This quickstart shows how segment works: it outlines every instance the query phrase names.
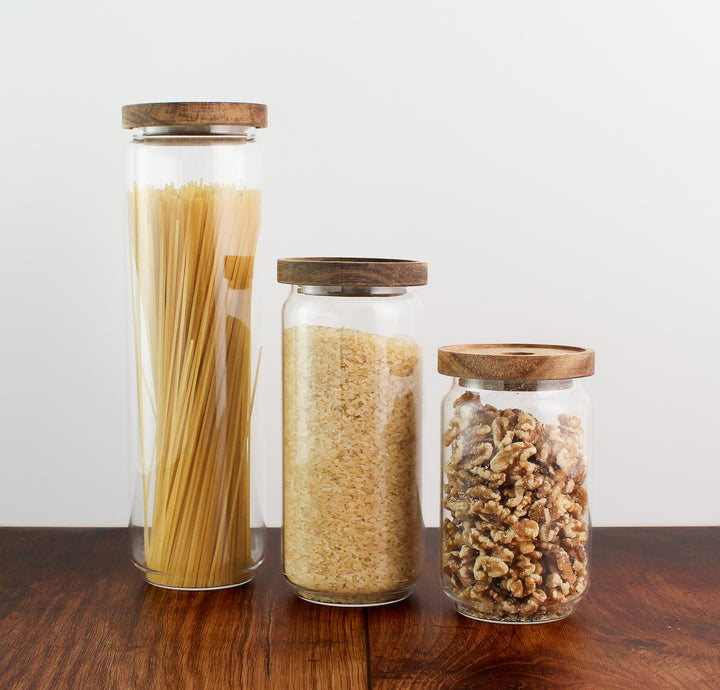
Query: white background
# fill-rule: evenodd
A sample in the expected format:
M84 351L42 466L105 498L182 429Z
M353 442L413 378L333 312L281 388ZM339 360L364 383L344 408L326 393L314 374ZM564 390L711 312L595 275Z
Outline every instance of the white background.
M268 434L264 500L268 524L280 522L280 311L288 288L275 284L275 260L284 256L321 255L383 256L426 259L431 281L423 291L426 313L424 503L427 524L438 523L439 403L450 381L435 372L436 347L457 342L548 342L595 347L598 372L589 385L595 404L594 524L602 525L719 524L720 518L718 273L720 208L720 5L712 0L576 2L265 1L261 2L29 1L3 3L0 12L1 128L0 338L0 525L125 525L129 514L128 386L123 155L130 134L120 128L121 104L165 100L248 100L269 104L270 128L262 132L265 200L258 288L263 295Z

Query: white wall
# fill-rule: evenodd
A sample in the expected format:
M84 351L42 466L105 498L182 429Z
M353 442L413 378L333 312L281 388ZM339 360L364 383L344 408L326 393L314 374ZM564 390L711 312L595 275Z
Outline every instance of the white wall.
M596 347L594 521L600 525L716 524L720 523L718 429L718 274L720 206L720 7L717 3L621 0L600 3L554 2L267 1L53 2L4 3L0 12L1 101L0 364L0 525L124 525L128 515L127 409L123 152L129 134L120 128L121 104L157 100L251 100L269 104L270 128L262 134L266 194L259 283L264 297L267 383L273 389L265 500L268 523L280 524L279 317L287 287L275 284L275 260L281 256L324 255L395 256L428 260L426 359L425 505L427 523L437 523L439 401L449 382L434 371L436 346L467 341L551 342Z

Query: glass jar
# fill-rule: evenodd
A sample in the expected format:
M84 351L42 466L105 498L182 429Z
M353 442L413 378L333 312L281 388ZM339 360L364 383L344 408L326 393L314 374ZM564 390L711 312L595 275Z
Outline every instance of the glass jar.
M352 606L390 603L407 597L420 571L422 526L420 490L421 470L422 355L417 336L421 307L413 287L427 284L427 263L383 259L315 258L278 260L278 281L293 286L283 309L283 572L299 597L317 603Z
M152 585L180 589L210 589L239 585L250 580L263 557L264 527L256 495L252 456L257 450L255 430L259 418L253 405L259 375L259 351L256 309L252 309L253 267L260 222L260 198L255 141L256 128L266 127L266 105L241 103L158 103L124 106L122 126L133 130L127 158L132 306L134 331L139 444L133 463L135 489L130 524L132 559Z
M587 486L588 457L591 453L590 403L580 380L594 373L594 351L581 348L559 346L510 344L506 345L464 345L439 348L438 372L453 377L452 387L444 399L442 411L443 446L441 514L441 579L443 588L462 615L486 621L512 623L537 623L567 618L587 590L590 542L590 523Z

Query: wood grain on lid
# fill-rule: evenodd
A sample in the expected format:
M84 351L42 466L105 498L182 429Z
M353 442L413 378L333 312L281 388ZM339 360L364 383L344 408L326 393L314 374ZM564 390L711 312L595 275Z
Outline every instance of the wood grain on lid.
M277 264L277 280L281 283L300 285L369 287L399 287L427 285L427 263L418 261L395 259L369 258L308 257L280 259Z
M485 380L520 381L535 381L569 379L591 376L594 372L595 354L593 350L579 347L535 344L469 344L440 347L438 351L438 371L442 374L455 377Z
M171 103L149 103L126 105L122 107L122 127L128 129L139 127L160 126L202 125L235 125L262 128L267 127L267 106L262 104L233 102L173 102Z

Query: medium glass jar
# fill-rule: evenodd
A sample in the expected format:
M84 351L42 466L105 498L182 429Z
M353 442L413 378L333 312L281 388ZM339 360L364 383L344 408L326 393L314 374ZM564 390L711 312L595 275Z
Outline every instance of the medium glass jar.
M427 283L427 265L421 262L379 259L336 259L315 258L278 260L278 281L293 286L283 309L283 412L284 452L283 475L283 571L299 597L317 603L356 606L390 603L407 597L418 576L421 562L422 521L420 497L422 386L422 354L417 335L421 312L418 296L412 287Z
M441 510L441 579L443 588L461 614L481 620L510 623L537 623L567 618L588 588L590 529L587 480L591 440L590 402L581 385L581 379L594 373L594 351L575 347L509 344L445 346L438 351L438 371L454 379L442 405L443 459Z
M260 223L260 201L255 138L256 129L267 126L265 105L238 103L156 103L124 106L122 127L134 130L127 158L132 305L134 327L139 444L133 462L135 491L130 524L132 559L152 585L181 589L207 589L234 586L251 580L263 556L264 527L256 496L251 456L257 449L255 401L259 369L256 309L252 308L254 258Z

